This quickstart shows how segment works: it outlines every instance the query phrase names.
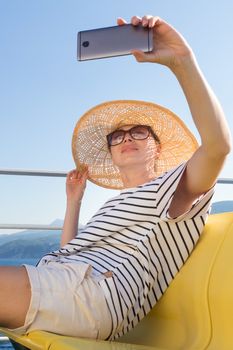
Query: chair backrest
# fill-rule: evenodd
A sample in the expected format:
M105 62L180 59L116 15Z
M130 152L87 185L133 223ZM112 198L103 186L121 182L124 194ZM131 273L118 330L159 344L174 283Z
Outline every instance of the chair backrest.
M233 349L233 212L213 215L209 217L203 233L196 247L188 260L177 275L161 299L149 314L130 332L121 338L120 341L130 343L148 345L164 349L180 350L203 349L219 349L224 350Z

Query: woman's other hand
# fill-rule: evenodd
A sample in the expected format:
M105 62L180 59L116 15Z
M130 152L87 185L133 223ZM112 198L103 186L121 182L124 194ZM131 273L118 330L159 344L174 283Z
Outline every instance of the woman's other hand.
M67 201L73 203L80 204L86 187L86 182L88 174L88 169L85 169L85 170L81 172L75 169L74 169L67 174L66 183L66 187Z

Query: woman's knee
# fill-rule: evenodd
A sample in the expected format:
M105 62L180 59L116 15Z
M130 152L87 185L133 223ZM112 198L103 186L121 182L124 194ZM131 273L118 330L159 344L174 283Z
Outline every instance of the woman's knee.
M0 267L0 279L1 283L0 292L0 326L11 328L16 328L21 326L24 324L27 312L30 304L31 294L30 282L28 277L27 272L25 267Z

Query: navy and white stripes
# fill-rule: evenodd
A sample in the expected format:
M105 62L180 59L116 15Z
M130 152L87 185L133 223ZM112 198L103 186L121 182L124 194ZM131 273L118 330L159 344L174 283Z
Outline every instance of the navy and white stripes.
M112 271L114 276L102 279L99 283L103 290L112 316L112 332L108 339L115 339L127 332L137 324L151 309L163 294L192 251L203 229L208 213L211 198L213 194L213 188L192 205L192 209L175 219L170 218L168 214L170 204L175 191L186 165L184 163L160 177L150 182L132 189L123 190L119 195L106 202L87 224L76 238L72 240L58 251L54 251L42 258L40 265L46 260L59 258L60 262L83 262L91 265L96 274Z

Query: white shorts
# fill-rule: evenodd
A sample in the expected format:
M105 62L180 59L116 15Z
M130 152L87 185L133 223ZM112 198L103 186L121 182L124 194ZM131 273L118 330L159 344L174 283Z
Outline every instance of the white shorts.
M42 330L63 335L99 339L106 339L110 334L112 326L111 316L102 290L98 283L99 277L92 275L90 265L82 263L66 263L50 262L46 265L38 266L24 265L28 274L31 286L31 299L29 309L27 313L24 326L11 330L19 334L23 334L28 333L34 330Z

